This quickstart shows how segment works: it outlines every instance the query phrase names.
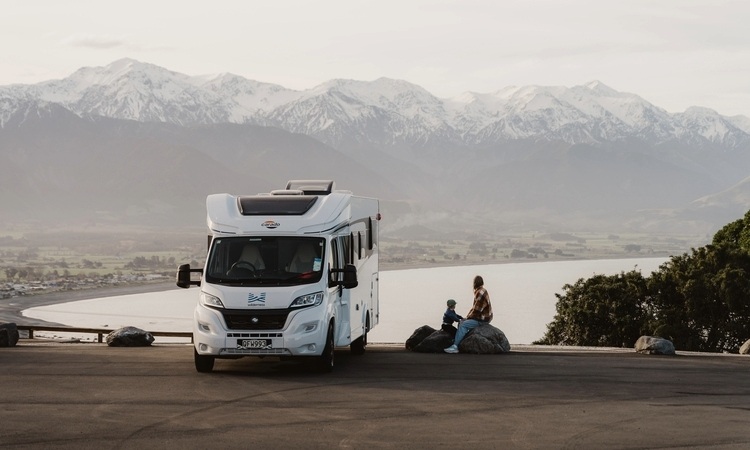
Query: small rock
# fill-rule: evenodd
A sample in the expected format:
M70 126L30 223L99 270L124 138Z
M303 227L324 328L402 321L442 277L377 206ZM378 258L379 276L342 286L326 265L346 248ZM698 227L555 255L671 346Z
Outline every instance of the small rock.
M120 347L131 347L150 346L155 340L152 334L150 333L135 327L124 327L109 333L106 337L107 346Z
M750 339L749 339L740 347L739 352L739 353L745 355L750 354Z
M635 342L635 348L636 352L644 354L673 355L675 355L675 349L673 343L669 340L660 337L642 336Z
M12 347L16 345L19 339L19 334L16 323L2 323L0 326L0 347Z

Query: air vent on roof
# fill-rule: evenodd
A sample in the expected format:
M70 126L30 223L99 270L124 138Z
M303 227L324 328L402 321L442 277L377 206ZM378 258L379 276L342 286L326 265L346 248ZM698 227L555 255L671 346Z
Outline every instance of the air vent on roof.
M327 195L333 192L335 185L334 181L328 180L292 180L287 183L286 190L299 190L303 191L305 195Z
M305 193L304 191L300 190L274 190L270 192L270 195L278 196L279 195L304 195Z
M238 198L238 205L240 213L245 216L262 215L272 216L275 215L304 215L315 203L318 198L314 196L298 195L293 195L289 196L271 196L261 197L255 196Z

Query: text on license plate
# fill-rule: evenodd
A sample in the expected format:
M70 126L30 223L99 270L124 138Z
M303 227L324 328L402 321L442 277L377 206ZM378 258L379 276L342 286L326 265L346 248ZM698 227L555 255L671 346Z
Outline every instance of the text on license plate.
M271 343L271 339L238 339L238 346L244 348L263 348L270 347Z

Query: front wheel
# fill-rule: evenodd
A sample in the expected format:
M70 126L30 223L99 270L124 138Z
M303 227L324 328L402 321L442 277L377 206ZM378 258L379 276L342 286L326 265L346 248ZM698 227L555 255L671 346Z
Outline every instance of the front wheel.
M198 351L194 349L194 355L195 367L198 372L203 373L208 373L212 372L214 365L215 357L211 356L201 355L196 352Z
M327 373L332 371L334 367L334 339L333 322L329 326L325 346L321 355L319 358L318 365L321 372L325 372Z
M362 355L365 353L367 344L367 336L369 329L369 316L366 321L366 325L365 327L364 334L360 337L351 342L350 346L350 350L353 355Z

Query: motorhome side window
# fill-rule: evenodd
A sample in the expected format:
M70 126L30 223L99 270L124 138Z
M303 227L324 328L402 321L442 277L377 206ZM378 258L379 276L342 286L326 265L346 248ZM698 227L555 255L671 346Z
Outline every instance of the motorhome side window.
M339 236L332 240L332 268L337 269L342 269L349 263L351 244L349 235L344 236ZM340 281L344 278L341 273L337 273L332 276L334 280Z
M335 239L333 249L334 250L333 255L334 264L333 267L337 269L344 269L345 264L349 263L349 250L350 246L348 244L349 239L348 236L340 236Z
M335 269L340 267L340 261L338 249L339 247L338 243L338 239L332 239L331 244L331 268Z
M353 254L354 250L353 245L353 233L350 233L349 235L343 238L344 245L345 263L348 264L352 264L354 261Z
M301 284L317 282L322 275L323 265L323 256L325 252L325 240L321 238L300 237L228 237L214 239L207 264L206 278L209 283L236 285L257 285L274 284L278 285Z
M374 246L374 233L372 217L368 218L367 227L367 246L368 250L372 250Z

